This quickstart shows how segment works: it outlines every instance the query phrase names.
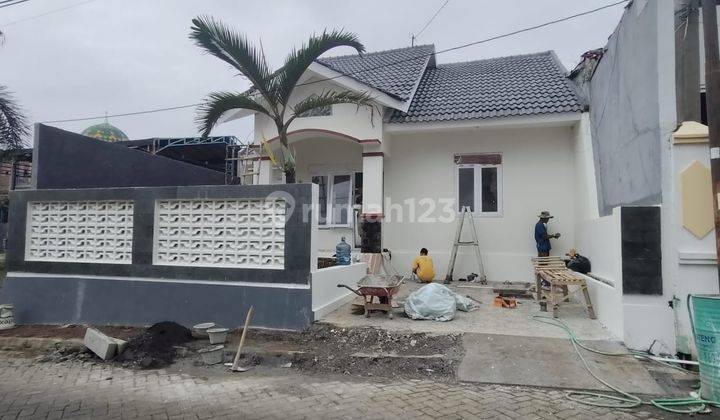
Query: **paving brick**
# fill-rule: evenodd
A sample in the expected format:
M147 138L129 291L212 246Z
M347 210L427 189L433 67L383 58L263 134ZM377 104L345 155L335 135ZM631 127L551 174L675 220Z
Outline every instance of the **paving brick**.
M626 411L586 406L567 401L562 391L493 385L477 385L413 380L409 381L379 382L355 380L340 381L300 375L227 377L205 380L187 375L169 374L162 371L132 371L108 365L93 366L76 362L34 364L30 361L0 354L0 418L16 418L23 412L26 418L88 418L197 419L212 418L325 419L346 418L362 420L396 418L431 419L435 418L454 419L487 418L510 419L543 419L574 418L607 419L663 418L663 413L649 407ZM105 380L110 375L113 381Z

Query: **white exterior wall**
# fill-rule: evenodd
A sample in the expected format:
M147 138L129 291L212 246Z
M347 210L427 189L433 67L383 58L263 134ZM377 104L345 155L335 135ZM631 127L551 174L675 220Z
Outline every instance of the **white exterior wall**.
M620 339L624 338L624 314L623 310L621 248L620 213L619 208L615 208L611 215L589 220L585 220L578 224L577 236L578 252L590 259L592 267L592 277L587 277L586 279L593 306L598 319L613 335Z
M593 306L599 321L618 338L623 338L622 283L620 229L620 214L617 208L610 216L599 217L597 191L589 116L588 112L583 114L581 119L573 129L575 158L574 186L575 190L575 216L576 248L579 253L589 258L591 262L593 276L586 279ZM573 298L580 298L576 294Z
M424 223L408 221L410 214L404 200L413 200L416 219L428 209L428 205L418 205L419 199L428 198L436 203L442 199L455 201L456 167L452 157L457 153L502 153L502 217L475 217L488 280L494 281L533 281L530 257L537 254L534 239L534 226L540 211L549 210L555 217L549 224L550 232L562 232L562 238L553 241L553 254L561 255L574 245L575 212L574 173L574 151L572 127L547 127L472 129L405 134L393 133L386 142L391 154L385 156L385 218L383 222L383 245L392 251L394 265L403 272L409 272L412 258L418 255L420 247L428 248L435 264L436 278L444 279L457 223ZM478 271L474 258L468 249L459 255L455 273L456 278ZM397 211L390 210L393 204L402 205L404 220L397 220ZM437 218L444 214L439 204L428 216Z
M319 129L335 131L360 139L382 139L382 107L375 109L371 109L367 107L360 107L350 104L334 105L331 116L308 117L295 119L291 125L289 131L304 129ZM277 135L277 130L273 121L263 115L257 114L254 120L254 138L257 145L262 139L269 140ZM290 102L291 106L299 100L307 97L312 94L332 90L343 91L347 89L340 88L330 82L321 82L305 86L298 87L292 96Z
M339 284L344 284L356 289L357 282L367 274L367 263L354 263L350 265L336 266L311 271L311 288L312 310L316 320L328 314L356 297L356 295L345 288L340 288L336 286Z
M694 144L675 144L672 148L672 168L674 193L672 210L674 245L673 252L675 252L677 264L674 268L673 281L673 290L677 299L674 303L676 310L677 350L686 353L695 353L686 303L687 294L719 294L716 256L715 235L713 230L702 238L698 238L682 226L682 191L680 181L680 173L693 162L698 161L710 169L710 160L708 143L696 143Z

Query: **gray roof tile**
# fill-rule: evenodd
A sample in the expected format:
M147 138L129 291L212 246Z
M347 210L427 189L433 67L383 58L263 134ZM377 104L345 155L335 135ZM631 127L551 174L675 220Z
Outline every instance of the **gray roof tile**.
M565 75L565 70L552 51L540 53L488 59L476 61L437 65L426 69L407 113L395 110L390 117L390 123L446 121L489 118L522 115L529 115L581 111L584 107L581 99Z
M406 101L410 99L414 88L425 69L434 52L434 45L422 45L410 47L369 53L361 55L351 55L322 58L316 60L321 64L326 66L336 71L373 87L389 95L401 100Z

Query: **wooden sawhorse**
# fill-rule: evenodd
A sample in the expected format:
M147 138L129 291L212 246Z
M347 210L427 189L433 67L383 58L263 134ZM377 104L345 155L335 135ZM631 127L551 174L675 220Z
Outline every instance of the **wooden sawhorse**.
M579 286L583 293L589 318L596 319L596 317L587 288L587 284L584 278L566 267L564 261L558 256L553 256L549 257L533 257L532 260L534 269L536 276L536 299L539 304L544 299L552 309L553 318L558 318L559 305L561 301L569 302L569 293L568 286ZM548 290L542 289L542 280L546 281L550 285Z

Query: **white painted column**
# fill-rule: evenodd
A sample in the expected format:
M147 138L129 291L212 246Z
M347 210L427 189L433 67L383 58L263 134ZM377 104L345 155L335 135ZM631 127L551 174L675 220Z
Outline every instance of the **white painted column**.
M271 184L272 176L272 162L268 159L261 159L259 162L259 166L258 185L266 185Z
M363 154L363 198L362 211L363 215L376 215L381 216L383 212L383 198L384 194L383 183L383 172L384 154L381 152L368 152Z

